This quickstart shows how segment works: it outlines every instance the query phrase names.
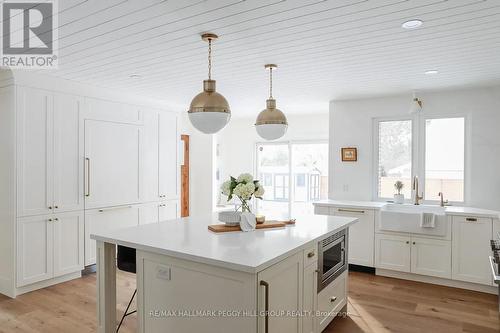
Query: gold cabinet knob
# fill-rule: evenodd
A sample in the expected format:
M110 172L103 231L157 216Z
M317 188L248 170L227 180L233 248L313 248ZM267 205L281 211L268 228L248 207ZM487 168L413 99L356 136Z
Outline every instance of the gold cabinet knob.
M308 258L310 258L314 257L315 253L313 250L311 253L310 251L307 255Z

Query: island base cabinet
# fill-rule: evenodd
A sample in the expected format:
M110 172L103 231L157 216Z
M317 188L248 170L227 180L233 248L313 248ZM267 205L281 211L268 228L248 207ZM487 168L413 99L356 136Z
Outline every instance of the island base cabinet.
M318 279L317 270L317 260L310 264L304 268L303 293L303 313L304 311L302 330L303 333L316 333L316 326L315 314L317 307L317 277Z
M258 310L268 312L268 316L258 316L258 333L264 333L280 332L295 333L302 332L302 321L300 314L303 308L303 253L298 253L258 273Z
M138 316L139 333L162 333L166 332L185 333L199 332L210 333L232 332L245 333L255 333L257 329L257 321L255 316L257 288L255 275L174 258L141 251L137 251Z
M317 303L317 322L318 332L322 332L326 327L339 313L343 309L347 303L347 280L348 272L346 271L335 280L319 292Z

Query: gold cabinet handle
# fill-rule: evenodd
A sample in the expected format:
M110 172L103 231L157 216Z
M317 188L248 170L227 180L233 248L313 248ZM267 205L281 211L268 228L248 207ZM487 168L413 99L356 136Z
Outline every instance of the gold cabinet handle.
M51 218L50 218L46 221L51 222L54 220Z
M477 218L473 218L469 217L465 219L467 220L465 221L472 222L477 222Z
M85 160L86 178L86 185L85 196L88 197L90 196L90 158L86 157Z
M310 251L307 255L308 258L310 258L314 257L315 253L313 250L311 253Z
M337 299L337 297L336 296L332 296L330 299L331 304L332 303L336 301Z
M48 209L51 210L54 208L52 206L48 206Z
M260 283L261 286L264 286L265 290L265 331L263 332L267 333L269 332L268 327L269 329L269 284L265 281L261 280Z
M364 214L365 212L364 210L360 210L346 209L339 208L338 211L341 212L355 213Z
M55 220L56 222L60 220L58 218L54 218L54 222Z

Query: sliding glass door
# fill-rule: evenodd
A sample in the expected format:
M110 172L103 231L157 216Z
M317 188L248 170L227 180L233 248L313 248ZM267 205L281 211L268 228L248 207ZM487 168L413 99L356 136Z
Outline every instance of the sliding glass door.
M256 174L266 190L263 200L257 200L257 212L271 218L284 219L307 214L313 214L312 202L328 198L328 144L324 141L299 143L290 142L280 143L263 143L257 144Z

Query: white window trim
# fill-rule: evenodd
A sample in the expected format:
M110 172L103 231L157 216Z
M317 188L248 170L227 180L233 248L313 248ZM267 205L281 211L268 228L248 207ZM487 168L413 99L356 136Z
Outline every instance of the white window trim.
M372 197L374 201L378 201L385 202L393 200L393 198L384 198L378 196L378 187L379 141L379 123L386 121L399 121L408 120L412 121L412 166L411 177L418 176L419 180L419 190L420 194L425 194L425 164L426 130L425 123L427 119L464 118L464 194L464 201L450 201L449 204L454 205L464 205L470 201L469 193L470 179L470 162L469 155L471 143L470 140L470 123L469 115L461 113L453 114L438 114L428 115L424 113L417 115L413 115L373 118L372 133L372 149L373 153L372 170ZM420 201L424 204L440 204L439 200L424 200ZM405 198L405 203L412 203L414 195L413 190L410 198ZM446 199L446 193L444 193Z

